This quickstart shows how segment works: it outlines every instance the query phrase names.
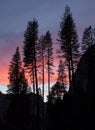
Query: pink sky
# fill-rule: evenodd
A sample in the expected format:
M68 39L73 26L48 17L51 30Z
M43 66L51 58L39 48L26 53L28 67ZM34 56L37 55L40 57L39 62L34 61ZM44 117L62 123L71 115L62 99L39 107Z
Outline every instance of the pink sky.
M3 47L1 51L0 52L0 57L1 61L0 66L0 84L8 84L9 83L8 78L8 71L10 62L12 58L12 56L14 53L17 45L21 46L20 47L20 52L22 53L22 43L20 39L18 42L17 40L15 44L11 44L10 42L10 46L6 47ZM52 82L56 82L55 81L57 78L57 71L58 67L57 69L59 59L55 57L58 57L55 55L56 49L55 47L54 54L54 63L55 67L53 68L55 73L52 77ZM47 82L47 78L45 78L46 80ZM21 44L19 44L20 42Z
M58 34L60 22L64 12L66 5L70 6L71 7L71 11L72 13L77 27L79 38L81 38L84 28L89 26L90 25L95 28L95 0L64 0L66 1L62 0L46 0L48 1L42 0L14 0L16 1L10 0L6 1L2 0L0 2L0 47L0 83L3 84L7 84L8 82L8 66L13 54L14 54L15 50L18 45L20 46L20 50L22 51L23 36L24 32L26 29L28 21L33 20L31 19L35 18L38 20L39 24L39 33L44 35L48 29L51 33L53 38ZM59 64L58 63L57 60L54 61L55 65ZM57 38L56 36L55 40ZM57 69L56 67L55 71Z

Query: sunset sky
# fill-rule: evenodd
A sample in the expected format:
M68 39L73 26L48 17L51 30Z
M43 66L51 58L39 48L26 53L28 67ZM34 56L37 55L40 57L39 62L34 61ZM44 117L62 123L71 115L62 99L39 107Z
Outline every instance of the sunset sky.
M57 35L59 30L59 26L61 19L62 16L64 12L64 10L66 6L67 5L71 7L72 14L76 24L79 36L80 39L85 26L86 27L90 25L93 27L95 27L95 0L0 0L0 84L8 84L8 66L13 54L14 54L15 50L18 45L20 46L20 50L22 51L23 39L24 32L26 29L26 28L28 21L33 20L33 18L36 18L38 20L39 24L39 35L44 34L47 30L51 30L50 31L54 40L57 39ZM55 63L57 64L57 59Z

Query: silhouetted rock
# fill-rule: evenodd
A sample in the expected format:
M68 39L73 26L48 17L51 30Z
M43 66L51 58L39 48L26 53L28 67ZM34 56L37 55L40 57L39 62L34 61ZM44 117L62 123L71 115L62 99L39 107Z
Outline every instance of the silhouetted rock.
M73 77L73 81L71 82L75 83L71 86L70 85L70 89L69 92L73 95L88 94L92 96L93 95L94 97L95 93L95 45L94 45L89 48L87 50L80 60L80 61L78 65L77 69Z
M52 130L52 129L56 130L60 129L61 130L80 130L95 129L95 125L94 121L95 115L95 78L95 45L92 45L81 58L76 71L74 75L73 74L72 86L70 86L70 88L69 92L65 94L62 102L59 102L59 101L54 104L52 104L48 103L48 120L49 125L48 130Z
M73 97L73 111L70 111L75 115L74 118L75 118L74 121L76 125L77 127L78 125L79 130L94 129L95 129L94 121L95 113L95 82L95 45L92 45L91 47L87 49L87 50L80 60L80 61L78 65L77 69L74 75L73 74L72 86L70 86L69 94Z

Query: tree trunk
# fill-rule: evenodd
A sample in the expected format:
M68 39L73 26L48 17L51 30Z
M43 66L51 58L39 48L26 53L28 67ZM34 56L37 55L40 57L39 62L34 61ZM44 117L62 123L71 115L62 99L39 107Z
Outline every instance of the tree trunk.
M71 67L71 73L72 71L71 77L72 83L71 84L73 89L75 85L74 76L74 66L72 54L72 48L70 44L70 55ZM73 81L72 79L73 77Z
M72 77L74 74L74 66L72 54L72 47L70 43L70 57L71 65Z
M43 93L42 91L43 95L43 102L44 100L44 56L42 51L42 74L43 80L42 87Z
M37 118L36 116L37 120L37 124L36 122L37 126L36 124L37 130L40 130L39 124L40 126L39 121L39 102L38 98L39 94L38 89L38 84L37 71L36 59L36 55L35 46L34 47L34 63L35 67L34 65L35 73L35 78L36 90L37 100L36 104L37 102L36 108L37 106Z
M49 49L48 51L48 96L50 93L50 66L49 53Z
M34 62L33 65L33 73L32 71L33 75L33 93L35 93L35 73L34 66Z
M42 77L43 77L43 86L42 86L43 87L42 90L43 90L42 128L43 127L43 130L44 130L44 56L42 52L42 72L43 74L42 74ZM42 51L43 52L43 51Z
M71 68L70 59L68 62L68 67L69 79L69 86L71 86Z

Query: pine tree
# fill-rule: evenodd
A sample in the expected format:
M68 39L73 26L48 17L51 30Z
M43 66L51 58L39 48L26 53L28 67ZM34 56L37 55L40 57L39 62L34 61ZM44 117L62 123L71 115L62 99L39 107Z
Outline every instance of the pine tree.
M27 89L28 84L24 74L24 71L22 71L22 66L20 54L19 49L19 47L17 47L16 50L15 55L14 53L11 63L10 61L9 70L9 74L8 72L9 76L8 79L9 77L9 81L10 85L8 85L8 91L6 92L11 93L17 94L21 93L22 87L22 86L26 88Z
M37 69L37 50L36 46L37 48L38 38L38 22L35 18L34 20L29 22L26 30L24 34L24 43L23 52L23 56L24 66L28 69L30 76L31 74L31 79L33 86L34 94L35 92L35 88L36 86L36 90L37 98L34 98L34 107L36 104L36 109L37 107L36 112L37 116L36 127L38 128L35 128L39 130L39 105L38 94L39 96L38 88L38 84ZM35 114L35 109L34 112Z
M66 6L64 15L60 24L60 30L58 34L59 38L58 40L61 45L61 48L63 52L63 56L65 59L67 64L69 76L69 86L71 83L71 79L73 78L71 78L74 73L74 71L75 71L78 60L79 55L80 57L79 52L79 46L77 32L75 24L73 19L72 14L69 7L67 6Z
M52 48L53 45L51 35L49 31L47 31L44 37L45 38L46 50L46 63L47 67L48 79L48 95L50 91L50 79L52 74L54 74L52 69L54 65L53 62L53 46Z
M67 91L66 92L66 87L64 86L65 85L57 81L51 88L51 91L49 96L48 97L48 101L54 104L54 102L55 104L57 100L59 103L59 100L63 100L64 95Z
M49 101L50 101L54 103L55 103L56 99L61 99L62 98L63 100L63 96L66 91L65 82L66 74L65 73L64 62L61 60L60 60L58 68L58 75L56 83L51 87L51 91L49 96L48 94L48 97Z
M93 30L91 26L87 27L86 27L83 33L82 41L81 50L82 56L88 48L92 45L93 45L95 41L94 28Z
M39 67L40 71L39 69L39 75L41 76L42 84L42 89L43 101L44 99L44 90L45 76L45 58L46 50L45 37L43 36L41 36L39 40L38 48L39 62L40 63Z
M24 64L24 65L29 71L31 78L31 79L33 86L34 94L35 92L35 85L36 87L36 92L38 95L38 86L37 71L37 63L36 52L36 48L38 37L38 21L34 19L34 20L29 22L26 30L24 34L24 43L23 52L24 60L23 58Z

